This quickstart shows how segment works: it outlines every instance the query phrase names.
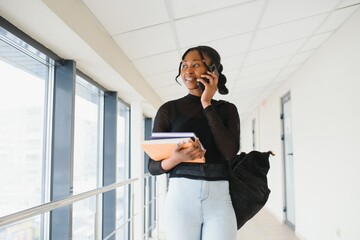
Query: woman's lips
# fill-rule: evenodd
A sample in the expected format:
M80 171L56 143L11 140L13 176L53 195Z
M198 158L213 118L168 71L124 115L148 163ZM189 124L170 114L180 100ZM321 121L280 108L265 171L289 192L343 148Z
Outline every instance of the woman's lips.
M187 77L184 79L187 81L195 81L196 79L197 78Z

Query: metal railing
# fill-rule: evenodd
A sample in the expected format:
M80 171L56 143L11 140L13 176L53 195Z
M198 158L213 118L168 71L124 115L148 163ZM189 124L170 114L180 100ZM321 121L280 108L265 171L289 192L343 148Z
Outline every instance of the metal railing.
M148 173L143 176L144 180L144 203L143 207L144 211L144 231L142 237L143 240L154 239L159 239L160 234L160 230L159 225L160 225L159 218L159 209L163 203L162 203L160 198L165 196L166 192L166 189L159 188L158 183L158 178Z
M120 182L109 185L92 190L71 196L58 200L43 204L24 210L15 213L0 217L0 228L8 225L14 223L31 218L32 217L46 213L58 208L65 206L70 205L81 200L97 195L102 194L120 187L131 184L138 180L138 178L133 178ZM130 216L133 217L135 216Z

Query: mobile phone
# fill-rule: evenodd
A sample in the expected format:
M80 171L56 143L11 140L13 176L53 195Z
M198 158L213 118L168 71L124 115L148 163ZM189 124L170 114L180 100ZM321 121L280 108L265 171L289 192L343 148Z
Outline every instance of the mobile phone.
M215 64L210 65L207 69L207 71L209 71L215 73L218 77L219 75L217 68ZM197 84L199 88L201 91L202 93L205 89L205 87L203 83L199 82ZM204 77L205 78L201 78L204 80L208 83L209 83L209 79L208 79Z

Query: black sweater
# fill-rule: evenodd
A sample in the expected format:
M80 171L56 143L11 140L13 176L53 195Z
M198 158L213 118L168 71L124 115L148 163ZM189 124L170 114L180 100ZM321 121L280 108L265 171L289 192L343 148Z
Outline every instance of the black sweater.
M230 102L212 100L211 105L204 109L201 104L200 97L189 94L182 98L165 103L159 109L155 118L153 132L194 132L206 150L205 157L207 163L181 163L169 171L171 177L184 177L193 179L214 180L228 180L228 162L236 155L239 150L240 126L240 122L238 112L236 106ZM149 158L149 172L154 175L165 173L161 166L161 161L155 161Z

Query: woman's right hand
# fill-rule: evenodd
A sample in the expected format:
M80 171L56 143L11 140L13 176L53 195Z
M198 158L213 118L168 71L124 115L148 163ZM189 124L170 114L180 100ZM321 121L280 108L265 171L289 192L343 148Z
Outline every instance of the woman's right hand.
M167 171L173 168L177 165L183 162L195 159L202 158L205 154L206 151L202 149L202 148L198 139L196 139L192 144L192 146L188 147L184 147L184 145L189 143L183 142L178 143L172 154L169 158L162 161L162 168L166 171Z

